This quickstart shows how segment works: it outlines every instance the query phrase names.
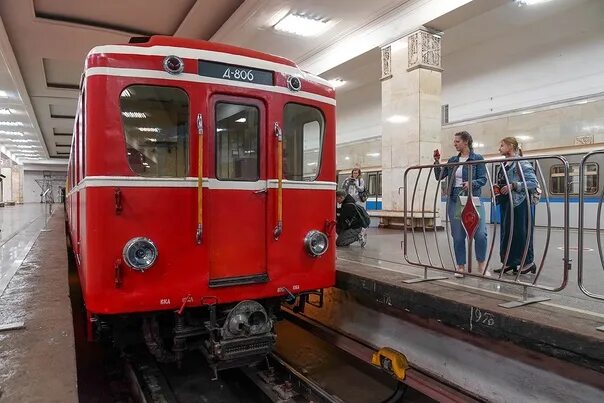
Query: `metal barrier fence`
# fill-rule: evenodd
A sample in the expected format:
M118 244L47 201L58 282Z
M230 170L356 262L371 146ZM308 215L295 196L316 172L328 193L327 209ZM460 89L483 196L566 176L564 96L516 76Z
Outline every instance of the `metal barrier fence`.
M586 295L595 299L604 300L604 295L588 290L584 282L584 258L585 250L584 246L585 228L585 168L588 162L595 156L604 155L604 150L599 150L588 153L582 159L579 168L579 216L578 251L577 268L578 274L578 285L580 290ZM602 192L602 196L599 198L597 210L596 225L596 238L601 267L604 271L604 252L602 248L602 238L601 233L602 225L602 207L604 199L604 192ZM604 330L604 326L603 328L598 330Z
M501 305L509 308L550 299L545 297L528 298L527 290L531 287L554 292L564 289L568 282L568 273L570 269L569 246L569 163L563 156L533 156L527 157L412 166L405 170L404 177L404 216L405 226L411 229L404 231L403 247L405 260L410 264L424 268L424 277L408 281L415 282L439 279L444 277L428 277L427 269L460 274L456 270L456 261L465 261L465 276L479 277L498 282L524 286L523 299ZM548 254L552 232L551 201L539 161L554 160L564 167L564 183L563 212L564 216L563 239L563 255L558 268L554 265L547 264L547 270L559 269L560 283L552 286L540 282ZM544 243L539 260L533 250L534 227L536 206L530 202L534 195L535 178L542 193L538 208L546 210L547 221ZM459 169L467 171L467 184L477 183L482 194L475 194L474 186L467 186L467 196L459 197L460 188L455 189L455 173ZM488 256L485 252L484 267L474 270L473 245L480 242L479 248L488 247ZM503 226L492 220L489 233L486 223L486 207L501 213L507 225ZM443 217L445 221L445 233L448 252L442 251L443 237L436 229L437 220ZM498 229L501 234L499 240L500 265L492 264ZM504 276L509 263L519 261L513 277ZM431 220L434 227L433 235L429 236L426 227L426 220ZM530 268L532 278L524 276L527 264L534 263ZM460 238L466 238L463 242L464 257L460 258L461 243ZM518 242L525 240L521 254L518 249ZM506 193L497 194L498 189L514 189ZM442 184L446 178L446 187L443 195ZM420 224L421 230L415 228L418 217ZM515 199L520 205L514 206ZM519 200L524 196L525 202ZM478 231L479 238L475 240Z

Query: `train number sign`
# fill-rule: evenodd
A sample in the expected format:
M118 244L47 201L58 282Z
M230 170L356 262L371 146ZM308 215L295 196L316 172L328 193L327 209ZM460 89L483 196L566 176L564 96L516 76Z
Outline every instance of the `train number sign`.
M202 76L229 80L243 82L266 85L274 85L273 78L273 72L271 71L241 66L227 64L215 62L203 61L198 61L198 74Z

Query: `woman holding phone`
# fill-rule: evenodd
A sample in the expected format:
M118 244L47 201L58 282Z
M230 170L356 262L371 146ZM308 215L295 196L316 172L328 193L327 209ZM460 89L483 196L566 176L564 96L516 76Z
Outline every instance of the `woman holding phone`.
M469 195L468 170L472 168L472 197L480 197L481 189L487 182L486 167L482 164L466 165L440 168L440 151L434 150L434 162L437 166L433 169L437 180L446 178L454 183L448 183L447 189L450 189L447 206L447 214L451 227L455 254L457 277L462 277L465 270L466 258L466 232L459 218L454 216L460 202L460 195ZM453 144L458 154L449 158L448 163L454 163L470 161L485 160L482 156L474 152L472 136L466 131L455 133ZM484 207L480 204L477 208L480 217L479 226L474 235L475 253L480 273L484 272L486 262L487 236ZM473 203L472 199L468 198L466 202Z

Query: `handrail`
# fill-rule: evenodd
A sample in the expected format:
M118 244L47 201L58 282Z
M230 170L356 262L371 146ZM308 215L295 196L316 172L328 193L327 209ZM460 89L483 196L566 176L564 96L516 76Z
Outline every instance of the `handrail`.
M197 193L198 211L197 220L196 243L201 245L203 230L203 161L203 117L200 112L197 116L198 142L198 168Z
M487 182L490 186L490 200L494 209L499 201L493 192L493 180L488 170L489 166L502 166L502 176L509 187L511 179L504 168L504 162L518 164L524 161L534 162L536 178L543 189L543 174L539 162L543 160L551 159L559 161L564 167L565 183L569 184L569 163L563 156L540 155L528 157L517 157L504 159L492 159L411 166L404 171L404 224L412 226L404 231L403 251L405 261L412 265L424 268L454 273L456 264L452 251L450 236L452 232L448 217L450 198L454 178L453 169L465 166L484 165L487 170ZM510 209L507 245L501 245L506 248L499 251L503 260L498 275L489 276L488 271L494 249L497 224L493 224L489 251L485 259L485 270L472 271L473 251L474 239L466 236L466 275L487 279L491 281L513 284L555 292L562 290L567 286L570 267L569 250L569 190L567 185L564 190L564 228L563 232L564 244L563 258L561 263L562 277L560 284L543 284L537 281L543 269L550 242L550 231L548 230L542 257L536 252L533 259L537 268L535 279L528 280L520 275L523 267L528 258L529 241L518 252L520 263L517 275L507 278L503 276L504 270L510 258L514 227L514 208ZM434 200L435 207L442 188L441 184L447 170L449 175L446 198L441 204L445 204L447 211L440 215L445 221L446 236L451 254L451 262L444 262L439 243L439 237L434 233L435 248L429 244L425 228L427 192L431 191L430 181L436 182ZM527 201L527 222L526 234L527 240L534 236L533 224L535 219L530 201L531 195L528 188L524 170L520 168L517 180L523 184L522 191ZM540 204L546 204L549 224L551 222L551 214L547 190ZM422 256L424 247L420 252L415 236L422 236L427 256ZM421 210L423 221L413 220L417 217L416 204ZM476 207L473 213L471 205L466 212L475 218L475 213L481 213ZM421 232L415 230L414 222L424 226ZM473 170L468 168L468 183L472 181ZM469 189L467 203L473 203L471 189ZM511 191L507 197L513 206L513 197ZM423 190L417 190L420 181L425 185ZM441 169L440 174L434 169L437 165ZM423 181L421 176L427 173L428 177ZM436 208L434 212L429 215L436 217ZM462 220L462 228L466 228ZM411 179L414 183L409 183Z
M584 267L584 251L585 199L585 167L587 162L593 155L604 154L604 150L595 150L585 155L581 160L579 167L579 216L578 239L577 279L579 288L584 294L592 298L600 300L604 300L604 295L593 292L587 289L584 283L583 271ZM596 225L596 236L598 251L602 267L604 270L604 252L602 248L601 231L601 219L602 207L604 200L604 192L598 203Z
M282 214L282 200L283 170L283 138L282 129L276 121L274 127L274 131L275 137L277 141L277 173L278 177L277 196L277 214L276 225L273 232L274 239L278 240L281 234L283 229Z

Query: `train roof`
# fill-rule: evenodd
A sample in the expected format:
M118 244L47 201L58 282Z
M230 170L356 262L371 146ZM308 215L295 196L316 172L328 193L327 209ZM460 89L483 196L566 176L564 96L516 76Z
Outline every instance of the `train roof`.
M320 77L302 70L291 60L270 54L220 43L194 39L180 38L169 36L151 36L149 37L136 37L131 39L130 43L118 45L103 45L92 48L86 57L88 61L93 55L106 54L131 54L153 56L164 56L173 55L201 59L208 55L233 55L239 60L255 61L256 66L259 61L264 63L267 69L300 76L302 79L329 87L335 99L334 87L330 82Z

